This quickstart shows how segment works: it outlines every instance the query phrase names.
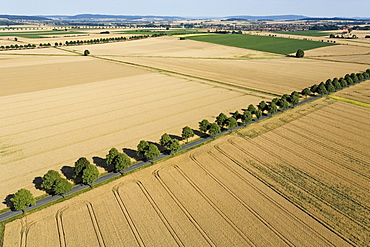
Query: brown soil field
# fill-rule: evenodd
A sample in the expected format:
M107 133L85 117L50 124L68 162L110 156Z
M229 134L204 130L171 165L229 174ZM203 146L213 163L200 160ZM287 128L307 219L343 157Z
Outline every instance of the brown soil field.
M17 66L0 68L3 78L7 83L4 87L0 101L1 136L0 141L1 157L0 166L1 178L0 183L1 199L23 187L30 189L36 196L43 193L33 185L34 179L44 174L51 169L59 170L64 166L67 170L80 157L86 156L92 161L99 163L100 157L104 158L109 149L113 147L120 149L125 148L132 153L141 139L157 142L162 134L166 132L177 136L181 135L181 128L188 125L197 130L199 121L205 118L211 120L222 111L226 113L244 108L250 103L256 104L263 99L272 99L261 95L232 90L150 71L125 65L81 57L52 57L50 64L31 65L33 61L23 61L25 66ZM34 64L46 62L38 57ZM6 206L1 204L1 209Z
M336 92L334 95L346 98L353 100L359 101L365 103L370 104L370 81L368 80L361 83L350 87L340 91Z
M235 153L235 159L222 154L219 150L225 148L230 149L230 153L236 152L227 140L231 137L224 137L197 149L129 175L71 199L7 224L4 235L4 246L38 246L43 243L53 246L79 246L88 244L90 246L116 246L124 244L131 246L204 246L208 245L215 246L350 246L344 240L264 184L235 160L240 158L241 152ZM239 137L240 141L245 143L245 140Z
M265 58L282 57L279 55L234 47L223 46L209 43L199 42L191 40L179 40L179 38L173 36L169 37L163 36L165 37L152 38L134 41L114 43L68 47L68 49L82 52L87 48L92 54L101 56L105 55L124 56L165 57L180 57L229 58Z
M241 60L201 59L179 58L161 58L115 57L115 59L172 71L200 77L248 88L281 95L295 90L300 91L304 88L317 84L329 78L340 77L348 73L359 72L364 72L368 67L368 65L345 63L340 63L325 61L317 61L309 59L291 59L287 58L281 59Z

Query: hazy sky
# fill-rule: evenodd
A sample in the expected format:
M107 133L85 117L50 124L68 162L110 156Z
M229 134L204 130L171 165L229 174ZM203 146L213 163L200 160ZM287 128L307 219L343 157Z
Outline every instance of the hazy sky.
M0 14L37 15L48 15L52 14L65 15L72 15L85 13L104 14L137 15L164 15L168 16L205 17L215 16L220 17L234 15L271 15L294 14L316 17L332 17L336 16L347 17L370 17L370 0L184 0L180 1L174 0L76 0L20 0L14 1L4 0L0 0Z

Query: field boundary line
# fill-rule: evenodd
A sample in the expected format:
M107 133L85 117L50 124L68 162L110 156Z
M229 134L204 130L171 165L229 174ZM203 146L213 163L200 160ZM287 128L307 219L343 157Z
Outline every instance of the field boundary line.
M294 244L292 243L282 234L269 223L259 214L239 197L228 187L222 182L204 166L202 165L200 161L197 160L194 154L190 154L189 156L192 161L196 164L204 171L215 181L226 191L233 197L241 204L253 215L260 221L277 236L284 242L289 246L294 246ZM211 155L211 151L207 153ZM222 161L221 163L225 165Z
M247 169L242 165L240 165L240 166L260 181L280 195L298 208L321 224L326 228L347 242L354 246L354 245L351 240L348 239L340 233L333 229L332 228L332 227L316 217L312 214L310 213L302 207L291 200L284 194L278 190L274 188L271 184L266 181ZM250 153L242 148L238 146L230 140L229 141L230 143L238 149L245 153L246 154L252 157L263 165L266 162L264 162L259 158ZM234 161L234 163L237 163L238 161L231 157L225 152L220 148L215 146L216 149L225 156ZM305 189L298 186L297 187L301 189L314 197L316 196L309 193L305 190ZM289 179L287 180L291 183L292 183ZM320 200L322 199L318 198L316 198Z
M260 90L253 89L235 85L210 79L200 77L186 74L169 70L163 69L158 68L146 65L139 64L125 61L116 60L111 58L101 57L102 55L96 56L98 55L88 55L91 57L111 62L124 64L136 67L138 67L151 70L151 71L167 73L168 74L177 75L195 79L209 82L226 86L234 88L236 88L244 90L263 94L276 97L280 97L280 95ZM83 54L75 51L74 51L63 49L64 48L55 47L56 49L60 49L69 52L74 53L79 55Z
M85 204L88 210L93 226L95 232L100 246L103 247L107 246L106 245L103 238L101 230L97 221L97 218L91 202L85 202Z
M122 183L117 185L112 189L112 193L113 192L115 198L121 209L121 211L125 218L139 246L145 246L145 245L141 236L136 226L133 221L133 220L128 211L119 193L119 187L123 185ZM129 181L127 182L131 182L133 181Z
M172 199L178 206L183 212L189 220L203 237L208 243L211 247L212 246L216 247L216 245L195 219L186 208L174 194L161 178L159 172L164 167L161 167L152 172L153 175L166 191Z
M258 188L254 184L249 181L243 176L233 168L225 162L223 161L210 151L208 153L216 160L224 165L224 166L238 177L265 198L272 203L286 214L290 216L292 218L306 227L308 231L312 231L313 233L318 235L321 239L329 245L334 246L331 242L310 226L299 218L286 209L278 202L272 198L264 192ZM237 161L230 157L228 157L219 150L216 150L221 153L227 158L231 160L236 165L256 178L256 177L247 170L246 170L244 166ZM287 200L284 196L282 198ZM292 203L289 201L288 199L289 203Z
M61 209L57 211L57 213L55 215L57 228L59 240L60 247L67 247L66 242L66 238L63 223L62 215L64 211L68 208L68 206L66 207Z
M179 246L185 246L184 244L176 233L171 225L166 218L163 213L153 199L150 194L142 183L141 181L136 182L136 183L139 187L151 205L156 212L159 217L176 242Z
M222 211L198 186L185 174L179 166L175 165L173 166L186 181L196 190L199 195L201 195L212 208L216 210L216 211L243 239L251 246L256 246L250 238L243 233L243 232L226 214L222 212Z
M370 104L369 104L362 102L346 98L337 96L335 95L329 95L329 97L343 102L349 103L360 106L367 108L369 108L370 110Z
M28 234L30 229L36 222L31 222L29 223L22 221L22 224L20 240L20 247L27 247ZM23 224L24 223L26 224Z

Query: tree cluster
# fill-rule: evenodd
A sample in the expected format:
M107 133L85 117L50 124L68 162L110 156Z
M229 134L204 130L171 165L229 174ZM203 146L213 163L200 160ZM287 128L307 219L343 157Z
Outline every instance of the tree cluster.
M96 165L91 164L85 157L80 157L75 163L75 167L73 168L75 175L74 173L74 178L80 178L82 179L82 183L91 185L99 176L99 172L96 166Z
M47 193L55 195L62 195L67 193L72 189L73 185L66 179L61 177L60 173L54 170L49 170L42 178L42 182L41 186Z
M130 159L127 154L123 153L121 153L115 148L111 148L106 156L106 163L109 167L109 165L113 165L115 171L118 172L122 172L126 169L130 167L132 164L131 160Z

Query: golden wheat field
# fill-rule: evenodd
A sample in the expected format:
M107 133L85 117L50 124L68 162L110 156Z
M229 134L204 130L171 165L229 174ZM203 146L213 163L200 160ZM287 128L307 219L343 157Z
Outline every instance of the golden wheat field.
M202 246L206 245L217 246L349 246L353 244L364 247L368 241L368 221L369 193L367 189L369 174L368 134L364 131L369 120L369 109L329 99L322 99L283 113L278 116L248 127L238 133L223 137L202 147L127 176L62 203L29 215L6 225L5 230L5 246L83 246L86 242L91 246L147 246ZM348 121L343 121L343 117L337 113L350 111L353 117ZM320 133L325 128L324 136Z
M304 88L325 80L331 78L343 76L347 73L351 73L354 71L363 72L369 67L368 65L347 63L340 63L325 61L289 59L285 58L281 59L236 60L218 60L200 59L178 58L168 58L164 59L158 58L149 58L126 57L122 58L114 58L120 60L173 71L209 79L251 89L272 93L280 95L294 91L300 91Z
M370 178L369 131L370 109L327 98L323 98L289 110L180 155L128 175L68 200L31 214L5 225L3 246L272 246L365 246L369 241L369 230L370 195L368 190ZM249 105L273 99L271 94L291 93L333 77L341 77L348 73L365 71L370 66L357 63L288 58L265 53L169 37L105 44L42 49L0 53L1 90L0 95L0 197L3 198L21 188L27 188L36 196L43 195L42 191L36 189L35 180L52 168L63 173L71 168L80 156L98 164L112 147L134 153L139 140L157 142L164 132L180 137L182 127L187 126L198 130L198 122L205 118L211 121L221 112L227 114L244 109ZM335 93L339 96L368 102L368 81ZM341 47L337 52L333 50L313 53L316 57L342 54L356 61L356 48L346 53ZM89 48L91 56L85 57L75 54ZM4 209L6 204L0 204L0 209Z
M7 194L13 193L21 187L26 187L36 195L42 195L42 191L36 189L33 180L51 169L60 170L63 166L70 167L79 157L86 156L92 161L94 156L103 158L111 147L134 149L141 139L156 142L164 132L181 136L181 129L188 125L196 129L200 120L204 118L211 120L221 111L227 113L241 109L250 103L256 104L260 101L271 97L255 93L208 84L193 80L154 72L149 70L88 57L76 56L61 57L4 56L4 64L0 69L4 83L0 99L1 136L0 141L1 156L0 167L1 176L0 187L0 197L5 198ZM1 209L6 206L1 204Z

